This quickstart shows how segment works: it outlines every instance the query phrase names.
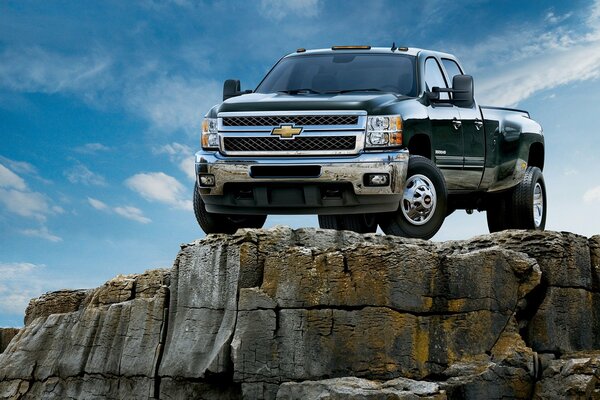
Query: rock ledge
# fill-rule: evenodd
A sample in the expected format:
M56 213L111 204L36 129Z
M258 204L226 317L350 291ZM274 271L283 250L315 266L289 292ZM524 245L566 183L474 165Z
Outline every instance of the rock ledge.
M600 235L589 239L572 233L512 231L476 237L470 240L435 243L371 234L277 227L269 230L242 230L234 235L214 235L182 246L172 269L116 277L97 289L53 291L29 302L23 330L0 330L0 398L13 399L115 398L208 399L407 399L600 398Z

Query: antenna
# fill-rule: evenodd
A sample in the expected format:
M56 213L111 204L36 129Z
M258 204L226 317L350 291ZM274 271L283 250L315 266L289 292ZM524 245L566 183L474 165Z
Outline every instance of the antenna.
M395 43L394 41L391 47L391 50L392 52L396 50L397 48L396 44Z

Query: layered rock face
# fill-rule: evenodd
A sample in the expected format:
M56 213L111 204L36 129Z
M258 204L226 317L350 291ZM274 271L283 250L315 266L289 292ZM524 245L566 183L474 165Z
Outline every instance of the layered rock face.
M30 302L25 319L27 325L17 333L0 357L0 398L307 399L403 399L600 398L600 235L590 239L567 233L513 231L477 237L468 241L436 243L370 234L309 229L292 230L280 227L269 230L243 230L234 235L214 235L183 246L171 270L154 270L138 275L120 276L93 290L52 292Z

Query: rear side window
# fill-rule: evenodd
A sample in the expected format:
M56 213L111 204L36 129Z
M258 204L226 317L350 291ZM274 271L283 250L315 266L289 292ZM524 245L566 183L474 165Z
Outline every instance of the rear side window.
M461 75L463 74L460 68L457 63L453 60L447 59L442 59L442 62L450 80L451 83L453 78L453 77L457 75Z
M433 87L447 88L448 87L439 65L435 58L428 58L425 62L425 76L426 90L430 92ZM440 99L449 99L448 93L440 93Z

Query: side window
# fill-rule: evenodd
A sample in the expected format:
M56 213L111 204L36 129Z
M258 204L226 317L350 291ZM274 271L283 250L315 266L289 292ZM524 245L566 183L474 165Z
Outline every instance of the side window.
M442 59L442 62L445 69L451 82L454 76L463 74L460 68L457 63L453 60L447 59Z
M433 87L447 88L448 87L439 65L435 58L428 58L425 62L425 78L426 88L429 92ZM449 99L448 93L440 93L440 99Z

